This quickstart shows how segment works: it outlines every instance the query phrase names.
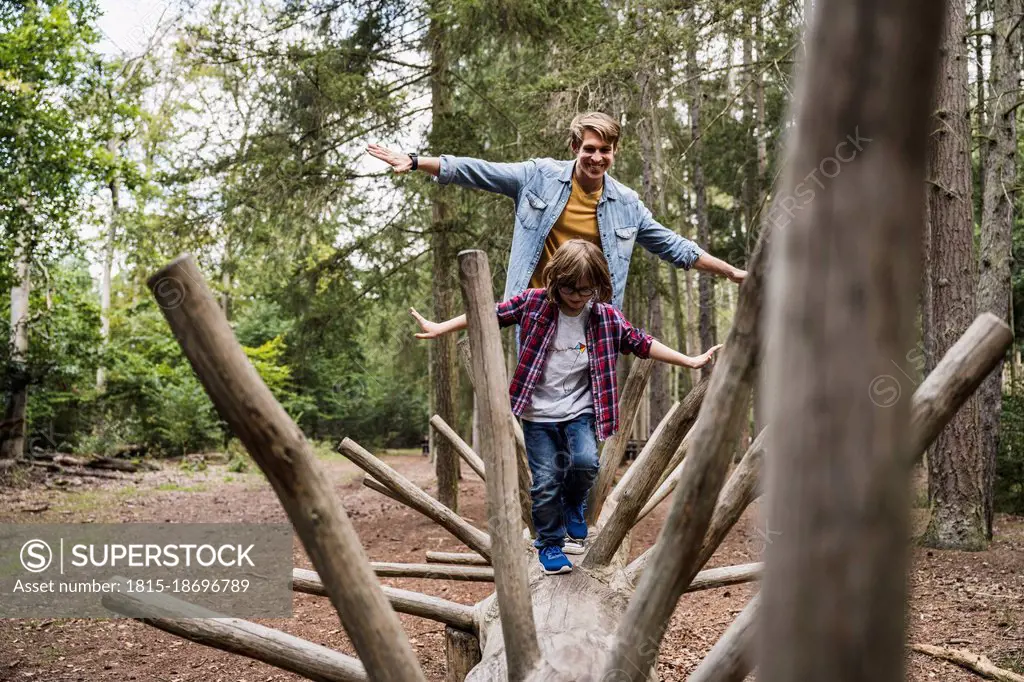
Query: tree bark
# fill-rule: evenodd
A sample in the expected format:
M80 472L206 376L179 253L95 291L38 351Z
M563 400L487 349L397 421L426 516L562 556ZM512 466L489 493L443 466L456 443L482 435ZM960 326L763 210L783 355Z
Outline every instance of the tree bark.
M24 237L19 239L15 255L15 283L11 290L10 321L11 355L8 367L10 390L3 421L0 425L0 460L19 460L24 456L27 428L26 419L28 388L27 362L30 279L30 261Z
M989 312L1006 321L1010 307L1013 211L1016 180L1016 154L1017 138L1015 101L1019 95L1019 41L1010 30L1020 30L1017 24L1024 6L1019 0L994 0L994 25L992 36L990 83L992 98L989 114L990 126L980 148L989 150L982 167L984 178L978 292L978 312ZM999 447L999 422L1002 409L1002 361L995 371L984 381L978 392L980 428L980 446L983 462L983 490L986 539L992 540L993 494L996 460Z
M967 67L964 42L965 8L959 0L949 0L949 14L943 37L941 55L941 75L938 82L928 150L930 163L927 187L927 247L923 321L926 370L930 370L973 320L976 308L976 263L974 253ZM985 470L979 446L977 400L972 397L939 436L928 456L929 492L932 514L922 542L933 547L978 550L985 548ZM904 357L909 346L891 357Z
M659 189L657 159L660 140L657 118L659 94L656 67L652 61L643 69L637 79L640 90L640 105L641 119L636 123L642 158L642 191L644 203L653 211L658 205ZM661 284L661 259L653 253L646 252L647 268L646 288L647 308L647 331L656 338L664 338ZM659 423L672 405L669 390L669 366L663 363L655 363L651 371L650 384L650 423Z
M690 153L697 222L697 242L703 249L710 250L712 246L706 202L706 191L702 159L703 145L701 127L702 91L696 46L698 37L694 35L688 37L687 59L687 77L690 83L689 118L691 137ZM701 348L693 350L698 353L704 351L716 344L717 332L715 316L715 283L712 275L700 271L697 276L698 281L699 315L698 328ZM701 377L705 378L710 376L711 366L707 364L701 371ZM696 26L692 10L689 14L691 26Z
M479 663L481 659L479 639L473 634L450 626L445 628L446 660L446 673L445 682L463 682L471 669Z
M104 253L100 283L100 327L101 347L105 348L109 343L112 272L120 213L120 179L115 172L109 181L108 186L111 196L111 212L104 244ZM104 393L106 388L106 368L102 363L97 369L96 391L100 394ZM119 141L112 137L107 142L107 150L114 159L118 158L120 146Z
M454 246L455 209L445 189L437 185L433 188L431 244L433 263L432 290L435 320L447 320L455 316L455 291L457 276L454 270L456 252ZM432 68L430 81L432 124L429 139L431 148L439 155L453 136L452 94L448 71L450 57L447 45L447 27L441 2L433 2L427 36ZM444 335L433 342L431 389L433 393L433 411L449 424L456 424L455 397L457 393L456 339L454 335ZM446 439L433 439L432 444L438 490L438 500L453 511L458 511L458 492L459 460L454 447Z

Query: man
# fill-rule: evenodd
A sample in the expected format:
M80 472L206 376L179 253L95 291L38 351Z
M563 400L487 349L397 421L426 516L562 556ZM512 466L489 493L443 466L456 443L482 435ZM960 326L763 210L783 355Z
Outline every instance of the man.
M607 261L613 285L612 304L621 310L632 251L636 243L673 265L716 273L740 284L747 273L701 250L697 245L659 224L634 192L609 176L622 129L615 120L599 111L577 115L570 124L569 145L576 159L565 161L541 158L515 163L497 163L466 157L425 157L397 152L372 144L366 148L371 155L388 163L396 174L419 169L436 176L442 185L447 183L504 194L515 200L515 222L503 301L509 299L528 288L540 288L544 266L562 243L580 237L600 247Z

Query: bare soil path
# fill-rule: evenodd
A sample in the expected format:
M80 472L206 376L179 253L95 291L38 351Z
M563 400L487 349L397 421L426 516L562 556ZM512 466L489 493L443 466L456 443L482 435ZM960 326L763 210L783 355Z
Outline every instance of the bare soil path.
M215 682L267 682L299 679L275 668L184 641L130 620L49 619L45 620L0 620L0 680ZM985 655L1002 667L1024 673L1024 518L1000 516L996 521L996 538L988 551L973 554L915 549L910 584L912 599L909 620L912 641L965 649ZM210 465L205 471L188 472L169 462L161 470L114 481L91 481L67 488L0 488L0 523L171 522L286 522L284 512L264 478L259 473L231 473L222 465ZM361 471L339 456L322 460L372 560L421 563L427 550L465 551L464 547L430 521L361 485ZM687 595L679 604L658 661L663 680L684 680L756 590L756 585L741 585ZM296 593L293 618L260 622L346 653L354 653L328 600ZM759 518L755 503L709 563L709 567L757 561L772 533ZM445 679L443 625L403 614L401 619L430 681ZM384 582L472 605L492 591L490 584L393 578ZM970 681L981 679L952 665L913 652L908 659L909 681ZM483 483L467 470L461 485L461 513L477 526L484 523ZM426 458L416 455L388 456L389 463L410 479L432 492L432 472ZM652 543L668 506L664 504L639 526L632 547L635 556ZM293 549L295 566L311 567L297 539Z

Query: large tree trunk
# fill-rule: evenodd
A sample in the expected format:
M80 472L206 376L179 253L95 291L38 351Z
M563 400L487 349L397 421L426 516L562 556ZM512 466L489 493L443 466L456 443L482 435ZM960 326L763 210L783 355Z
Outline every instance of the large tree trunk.
M706 204L706 191L702 160L701 105L702 91L696 47L698 36L694 34L688 37L687 60L687 77L690 82L689 115L691 142L689 153L691 157L692 181L695 197L695 210L697 218L697 242L703 249L711 250L710 230ZM715 345L717 334L715 318L715 297L713 276L701 271L698 275L699 307L699 336L701 348L693 349L698 354ZM707 364L701 371L702 378L710 376L711 367ZM690 24L694 33L697 30L693 12L689 12Z
M984 34L982 30L983 20L982 16L985 10L995 0L974 0L974 34L973 38L975 73L976 99L975 104L976 129L981 136L987 130L986 119L987 104L985 94L985 65L983 48ZM979 169L977 181L978 194L976 212L979 216L984 209L982 203L985 192L985 177L991 140L988 145L983 138L978 149ZM996 41L993 37L993 49ZM992 51L993 59L996 53Z
M927 0L827 0L816 4L797 108L797 138L780 196L789 196L810 170L848 150L836 146L857 129L872 142L862 153L855 155L803 211L796 212L776 241L766 323L770 333L763 363L770 433L766 455L767 551L762 597L758 681L827 680L834 682L895 682L903 679L909 489L909 399L882 407L873 403L866 389L913 346L920 252L926 129L943 7Z
M636 123L642 157L642 190L644 203L652 210L659 206L660 187L658 182L657 149L660 143L657 120L659 92L655 67L652 63L639 76L641 119ZM657 255L647 252L646 257L647 262L646 295L648 306L647 331L656 338L664 338L661 289L661 263ZM669 366L663 363L655 363L650 378L650 424L660 423L671 403L669 391Z
M927 203L926 270L923 301L923 321L926 369L930 370L973 320L976 308L976 263L974 259L968 85L964 38L965 8L960 0L949 0L950 8L942 44L940 73L929 140L930 166L926 193ZM932 512L924 540L929 546L973 550L985 548L985 472L979 445L977 403L972 397L939 437L928 456L929 490ZM904 357L909 348L891 357Z
M453 242L455 211L445 189L439 186L434 188L431 244L433 259L432 293L434 302L434 319L446 320L455 316L455 288L458 280L454 268L456 255ZM449 56L446 44L446 28L441 7L437 7L431 17L427 38L432 62L431 88L432 112L431 147L440 153L442 146L451 139L452 113L452 97L448 71ZM455 406L457 391L456 339L453 334L439 337L433 344L431 387L433 394L433 412L452 425L458 424ZM458 489L459 461L454 449L445 439L435 439L432 444L438 489L437 497L440 502L454 511L458 510Z
M15 252L15 283L11 290L10 322L11 344L11 355L8 369L10 388L3 421L0 425L0 460L17 460L24 456L26 432L26 415L28 388L28 379L25 364L27 360L28 344L27 326L29 313L30 273L30 260L25 244L26 239L22 238Z
M982 169L984 174L978 294L978 312L990 312L1005 320L1010 307L1013 210L1016 179L1016 117L1015 106L1018 95L1018 66L1019 46L1017 37L1009 32L1014 29L1019 30L1017 23L1024 7L1020 0L994 0L995 23L992 38L990 128L981 149L989 149ZM999 447L999 423L1002 405L1002 362L979 389L980 448L983 460L983 488L986 538L992 539L993 497L996 459Z
M120 184L119 177L115 173L108 183L111 196L111 210L105 242L100 283L100 328L101 346L105 348L109 344L112 273L120 211ZM102 364L97 368L96 391L100 394L104 393L106 388L106 367ZM107 151L116 159L118 155L120 145L116 139L112 138L107 142Z

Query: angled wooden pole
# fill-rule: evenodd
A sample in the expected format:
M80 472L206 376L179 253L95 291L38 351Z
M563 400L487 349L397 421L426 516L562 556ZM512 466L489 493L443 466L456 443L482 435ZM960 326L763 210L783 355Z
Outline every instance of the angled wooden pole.
M612 488L615 476L623 458L643 394L649 381L654 361L649 358L638 358L633 361L619 404L619 432L608 439L603 448L599 465L599 473L589 495L586 516L589 525L595 525L599 518L606 499Z
M430 424L437 432L451 443L459 455L473 470L483 481L485 478L485 469L483 461L461 437L438 415L434 415L430 420Z
M434 521L472 549L485 556L490 556L490 541L487 534L471 525L460 516L430 496L420 488L349 438L345 438L339 446L339 451L376 480L396 493L401 501Z
M362 481L363 486L375 491L405 506L410 506L408 499L395 492L391 489L375 480L370 475L365 475Z
M636 518L637 524L645 517L675 490L682 473L682 461L689 448L692 437L692 431L687 433L672 460L678 460L675 465L670 461L658 486Z
M532 479L525 448L524 437L521 426L517 420L513 419L512 425L516 441L516 465L518 484L518 496L521 517L527 529L534 535L535 530L532 518L532 503L530 494ZM459 352L459 357L476 393L476 388L469 337L465 337L458 342Z
M181 638L234 654L241 655L299 675L306 679L324 682L367 682L369 678L361 662L357 659L281 631L242 619L223 617L216 614L200 617L205 610L165 593L138 593L124 590L105 594L101 598L104 607ZM123 586L128 580L122 579Z
M427 551L425 555L427 563L457 564L472 565L489 565L489 560L483 556L473 553Z
M189 256L179 257L153 275L147 282L187 358L220 415L246 447L275 490L310 559L323 580L331 600L369 675L377 679L421 681L425 679L399 620L381 590L356 533L303 434L271 394L244 353L198 268Z
M826 679L836 682L894 682L904 679L909 519L910 400L882 401L873 390L916 345L924 192L936 193L951 202L946 190L926 181L928 138L945 134L942 121L931 118L946 3L923 0L890 0L882 13L872 0L819 0L815 5L797 103L795 133L780 197L793 196L809 171L836 154L837 145L859 131L860 147L806 208L793 214L773 245L774 270L764 318L768 330L764 361L765 405L771 430L765 461L765 506L768 534L757 641L759 682Z
M635 487L634 480L638 473L646 468L643 464L651 455L657 445L659 461L666 460L659 468L657 482L664 481L669 475L672 467L680 461L685 453L683 446L700 409L707 391L709 379L705 377L695 384L679 404L685 408L685 413L676 416L685 420L682 424L670 420L667 412L632 465L627 469L620 480L614 487L608 499L608 505L617 504L624 491L632 491ZM672 445L667 457L659 451ZM675 431L683 430L684 436L680 437ZM604 510L602 516L608 516L608 510Z
M739 301L732 328L711 378L697 422L693 425L693 439L689 453L683 461L684 474L674 495L668 516L655 545L649 569L644 572L618 629L605 674L617 674L622 682L644 682L653 664L665 629L679 598L696 574L698 553L733 455L735 439L746 411L759 345L759 317L763 302L763 282L766 265L764 251L766 230L762 232L750 264L747 279L741 287Z
M422 593L386 586L381 586L392 607L396 611L440 622L473 633L477 632L478 625L474 608ZM305 569L294 568L292 576L292 589L297 592L321 596L328 596L322 582L316 572Z
M490 271L485 253L481 251L464 251L459 254L460 282L467 312L474 381L478 402L480 436L486 464L487 504L496 590L505 646L509 682L523 681L540 660L540 655L527 575L527 558L518 501L519 487L513 426L514 421L509 402L506 372L495 308Z
M630 470L633 475L619 484L616 503L609 519L600 530L582 564L589 568L608 564L636 521L636 517L656 487L668 462L695 421L706 391L707 383L706 378L692 389L681 403L674 405L666 415L658 429Z
M755 660L754 644L755 636L755 629L760 601L760 595L755 595L726 630L719 640L687 679L687 682L742 682L754 668Z
M384 577L397 578L402 577L483 582L494 582L494 567L489 566L450 564L428 563L421 564L388 562L371 562L371 566L378 577Z

